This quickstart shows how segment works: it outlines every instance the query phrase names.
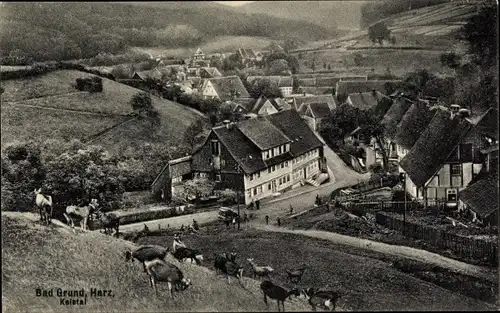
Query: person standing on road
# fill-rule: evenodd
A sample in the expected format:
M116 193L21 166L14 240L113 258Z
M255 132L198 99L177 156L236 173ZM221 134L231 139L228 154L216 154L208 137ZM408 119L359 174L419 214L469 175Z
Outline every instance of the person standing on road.
M257 200L256 203L256 210L259 210L260 208L260 200Z
M269 217L267 214L265 217L266 225L268 225L269 221Z
M280 226L281 226L281 221L279 217L277 219L277 225Z
M293 215L293 208L291 204L290 205L290 215Z

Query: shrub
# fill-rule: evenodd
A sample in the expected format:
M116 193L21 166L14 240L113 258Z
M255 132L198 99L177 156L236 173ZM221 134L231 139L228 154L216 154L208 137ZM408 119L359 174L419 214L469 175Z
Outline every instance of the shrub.
M75 88L81 91L96 92L102 92L103 90L102 82L102 78L95 76L94 77L84 78L77 78L76 80L76 84Z

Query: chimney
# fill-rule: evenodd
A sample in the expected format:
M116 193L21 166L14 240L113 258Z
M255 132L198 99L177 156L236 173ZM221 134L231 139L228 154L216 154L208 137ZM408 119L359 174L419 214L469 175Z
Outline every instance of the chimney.
M223 123L226 127L228 129L230 129L230 123L232 123L228 120L224 120Z
M459 112L460 108L460 105L456 104L451 104L450 107L450 111L455 114Z
M461 108L458 113L462 118L470 117L471 115L470 111L469 110L465 108Z

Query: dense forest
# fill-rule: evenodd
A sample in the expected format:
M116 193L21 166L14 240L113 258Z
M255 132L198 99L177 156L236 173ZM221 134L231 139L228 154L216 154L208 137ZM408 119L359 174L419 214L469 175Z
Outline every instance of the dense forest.
M193 46L217 36L261 36L279 40L290 39L318 40L332 36L330 31L307 22L286 20L259 14L247 15L230 11L214 6L201 5L197 6L166 6L162 8L119 3L93 3L89 2L49 3L4 3L0 4L0 54L3 64L25 64L35 61L80 59L93 57L101 52L112 53L122 53L130 46L162 46L171 48Z
M371 1L364 4L361 9L361 22L362 26L366 27L376 22L381 19L388 17L394 14L401 13L409 10L416 9L448 2L452 0L383 0L381 1Z

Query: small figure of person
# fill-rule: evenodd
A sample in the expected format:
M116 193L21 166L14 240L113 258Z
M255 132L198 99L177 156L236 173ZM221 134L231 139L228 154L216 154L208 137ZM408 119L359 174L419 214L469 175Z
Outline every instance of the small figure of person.
M281 221L279 217L277 219L277 225L280 226L281 226Z
M268 225L269 221L269 216L267 215L266 214L265 219L266 225Z
M236 218L233 218L232 220L233 228L236 228Z
M293 213L293 208L291 204L290 205L290 215L294 214Z
M243 221L246 222L248 221L248 217L247 213L244 213L244 216Z
M185 229L184 223L183 225L182 223L180 230L180 231L184 231Z
M230 220L229 219L225 219L224 222L226 226L226 229L228 229L230 224Z
M260 208L260 200L257 200L256 203L256 209L259 210Z
M199 230L199 226L196 220L193 219L193 227L195 230Z

